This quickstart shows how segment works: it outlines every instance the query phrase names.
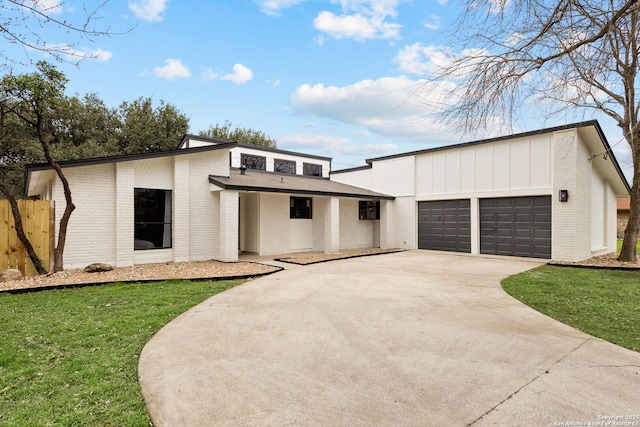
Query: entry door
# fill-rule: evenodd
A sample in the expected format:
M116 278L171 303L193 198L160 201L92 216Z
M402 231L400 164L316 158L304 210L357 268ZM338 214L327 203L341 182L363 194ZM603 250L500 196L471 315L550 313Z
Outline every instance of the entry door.
M470 199L464 199L460 200L451 200L418 202L418 248L436 250L471 253Z

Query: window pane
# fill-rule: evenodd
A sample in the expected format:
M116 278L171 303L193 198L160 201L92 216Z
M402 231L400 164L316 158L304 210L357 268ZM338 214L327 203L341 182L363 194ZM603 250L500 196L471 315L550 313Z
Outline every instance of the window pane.
M166 190L144 189L135 188L134 191L134 249L172 248L171 225L172 221L171 204L171 191Z
M303 163L303 175L312 176L317 176L321 177L322 175L322 165L307 163Z
M241 154L241 166L246 166L247 169L260 170L266 171L266 157L248 154Z
M359 201L359 220L376 220L380 218L380 201Z
M312 198L296 197L290 197L290 218L295 219L312 219Z
M287 160L275 159L274 169L276 173L277 172L291 174L295 174L296 172L296 163L295 161Z

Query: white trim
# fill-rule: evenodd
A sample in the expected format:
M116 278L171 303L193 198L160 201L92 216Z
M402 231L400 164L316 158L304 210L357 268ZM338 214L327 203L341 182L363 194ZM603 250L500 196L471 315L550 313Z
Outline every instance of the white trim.
M425 195L415 195L416 201L454 200L456 199L487 198L512 197L529 196L540 196L553 195L553 188L547 187L548 188L515 189L488 191L469 192L447 193L441 193Z

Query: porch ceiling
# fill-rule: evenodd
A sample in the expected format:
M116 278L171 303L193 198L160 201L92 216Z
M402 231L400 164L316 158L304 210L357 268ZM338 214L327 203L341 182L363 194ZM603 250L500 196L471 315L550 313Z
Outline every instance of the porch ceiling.
M316 195L355 198L392 200L396 197L337 182L324 178L272 173L253 170L247 170L245 175L240 174L240 170L231 168L229 177L209 175L209 182L223 189L242 191L268 192L298 194Z

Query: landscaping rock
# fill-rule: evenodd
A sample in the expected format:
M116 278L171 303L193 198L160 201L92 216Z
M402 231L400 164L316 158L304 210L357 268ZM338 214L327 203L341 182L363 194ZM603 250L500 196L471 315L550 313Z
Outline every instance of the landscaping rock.
M84 271L90 273L100 272L104 272L113 270L113 266L103 263L94 263L89 265L84 268Z
M0 282L3 282L17 280L22 280L23 278L22 273L17 269L7 269L0 274Z

